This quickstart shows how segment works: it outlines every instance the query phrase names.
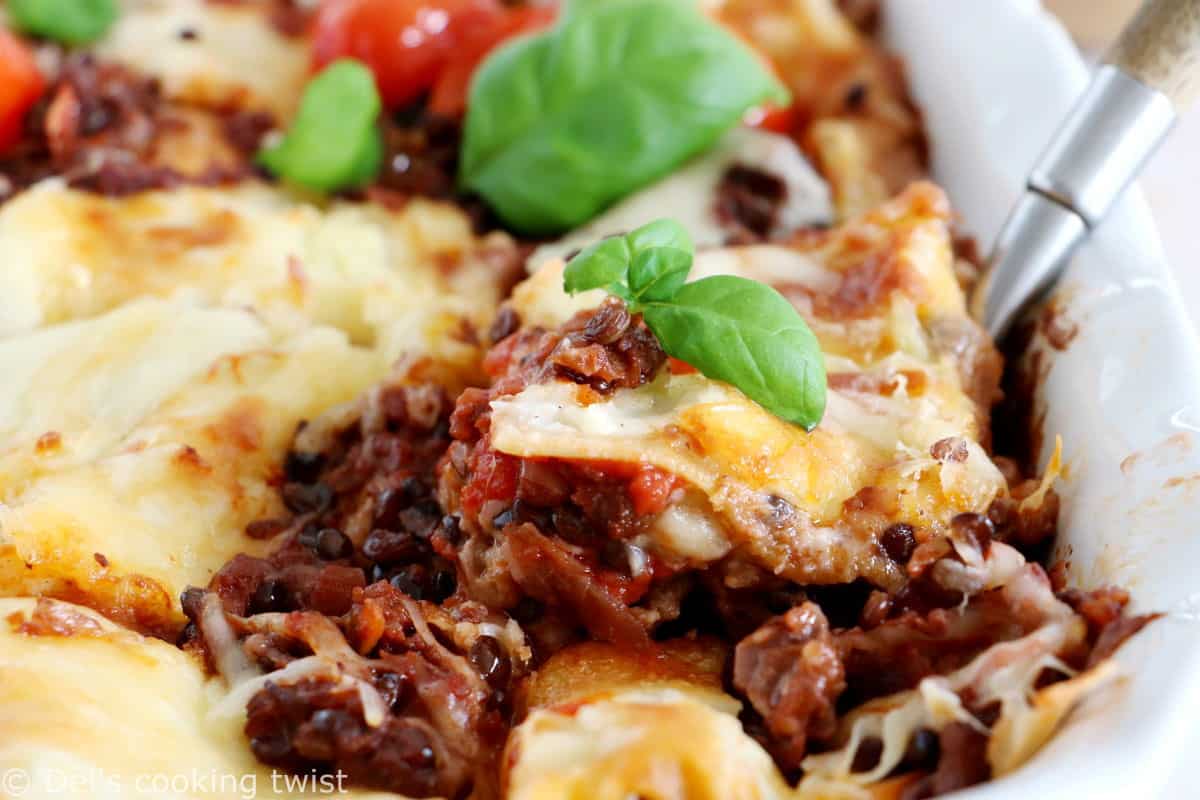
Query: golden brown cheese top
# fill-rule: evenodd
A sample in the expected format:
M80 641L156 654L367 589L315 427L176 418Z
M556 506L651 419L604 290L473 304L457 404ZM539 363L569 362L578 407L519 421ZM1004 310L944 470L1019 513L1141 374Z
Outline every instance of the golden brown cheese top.
M485 330L499 300L507 263L516 266L512 241L502 234L478 239L465 213L450 204L414 199L397 212L369 204L333 203L323 208L257 182L226 189L187 187L116 198L66 188L55 180L27 191L0 208L0 246L7 258L0 279L0 336L59 322L91 317L139 297L179 298L208 305L256 309L272 326L295 330L316 322L341 328L357 343L390 346L389 358L396 358L404 346L404 312L455 317Z
M268 543L245 537L245 524L281 511L276 482L283 456L300 421L352 399L387 373L388 363L369 351L352 347L342 333L325 327L277 339L250 313L225 309L200 309L149 299L91 319L0 341L0 366L10 378L0 403L0 593L42 592L86 603L140 629L168 633L181 623L177 597L187 585L206 583L212 573L237 552L262 552Z

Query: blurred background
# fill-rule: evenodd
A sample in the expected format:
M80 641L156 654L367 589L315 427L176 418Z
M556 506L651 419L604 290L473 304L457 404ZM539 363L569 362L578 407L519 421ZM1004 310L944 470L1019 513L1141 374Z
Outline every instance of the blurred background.
M1200 106L1193 106L1148 167L1140 182L1154 213L1166 251L1195 327L1200 327L1200 214L1195 197L1196 186L1200 186ZM1059 16L1085 53L1097 58L1114 38L1122 25L1135 11L1140 4L1139 0L1043 0L1045 6Z

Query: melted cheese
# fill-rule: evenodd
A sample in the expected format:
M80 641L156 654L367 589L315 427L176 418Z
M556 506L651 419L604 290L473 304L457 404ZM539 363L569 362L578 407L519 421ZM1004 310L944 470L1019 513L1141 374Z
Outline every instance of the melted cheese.
M268 545L244 537L245 523L280 511L275 475L298 422L353 399L402 359L410 370L455 387L477 370L478 332L491 322L514 245L505 234L477 239L465 214L451 205L413 198L399 210L354 203L311 204L256 182L233 189L181 188L114 199L77 191L51 179L0 207L0 249L6 256L0 275L0 365L6 377L0 413L0 594L47 593L88 604L142 629L168 633L180 622L177 595L189 584L203 585L223 563L238 552L261 553Z
M652 797L658 800L766 800L791 794L767 752L745 734L737 717L714 707L703 693L664 688L625 691L564 711L536 710L513 731L509 746L511 765L507 778L509 800L625 800L630 797Z
M668 208L671 217L688 229L698 250L723 245L728 237L718 216L718 188L725 171L733 166L751 167L776 177L784 184L785 192L770 235L775 238L782 238L803 227L831 222L832 214L828 188L788 137L742 126L729 132L716 147L652 185L629 196L593 220L559 240L539 248L529 260L529 267L534 270L550 258L560 258L603 237L624 233L661 217Z
M985 410L972 401L963 382L958 352L939 343L935 329L950 319L968 327L963 295L954 278L944 198L932 187L917 187L890 204L825 236L808 239L795 247L763 246L710 251L699 256L693 278L727 272L776 284L810 321L826 355L827 370L841 381L830 389L825 418L811 434L779 420L730 387L697 375L662 375L648 386L617 391L597 402L566 381L535 385L492 403L491 441L495 449L518 456L645 462L676 474L704 495L731 545L769 569L801 583L847 582L861 576L886 587L901 581L900 569L879 550L874 537L887 525L901 520L939 534L957 513L985 510L1005 482L978 442ZM526 324L554 325L600 301L596 292L568 298L561 290L562 261L552 262L515 291L512 302ZM881 284L870 304L849 309L844 316L813 312L843 291L843 283L872 262L889 263L893 282ZM679 541L669 524L653 542L663 554L693 560L699 551L720 557L728 548L708 534L700 541ZM930 454L933 444L948 437L961 441L966 459L939 461ZM783 525L772 524L772 498L782 498L799 513Z
M636 653L599 643L578 644L557 653L532 676L525 689L531 712L511 733L506 756L508 800L623 800L627 798L763 800L788 796L790 792L768 754L743 731L737 716L742 704L721 690L720 676L725 654L721 647L706 641L678 640L662 644L656 653Z
M0 598L0 766L28 783L6 783L4 788L24 798L82 797L115 800L131 797L180 800L242 800L249 798L344 796L358 798L392 798L396 795L350 791L342 793L308 784L308 791L288 791L283 782L255 760L240 729L245 718L214 716L208 711L225 691L219 682L207 680L200 666L188 655L168 643L135 635L80 607L45 599L62 628L61 635L33 634L19 631L38 601L26 598Z
M121 63L160 80L167 98L181 102L218 108L247 108L268 110L284 121L294 110L309 74L309 47L303 38L288 38L272 26L265 3L215 3L204 0L122 0L120 16L105 36L93 48L100 57ZM193 30L195 38L183 39L179 32Z
M387 373L388 363L370 351L351 347L341 332L321 327L276 342L255 316L243 311L192 308L162 301L143 301L103 316L0 342L0 370L9 376L0 409L0 594L48 593L86 603L145 630L169 631L180 621L177 596L188 585L204 585L215 570L238 552L260 553L267 544L247 539L242 530L253 519L282 513L274 479L298 422L353 398Z
M374 205L335 203L324 209L298 201L282 191L255 184L229 189L184 188L113 199L70 189L49 180L0 208L0 251L5 252L5 268L0 274L0 336L58 322L91 317L140 296L181 297L205 304L253 308L274 327L295 330L316 322L340 327L357 343L383 342L392 358L412 344L413 320L437 329L427 342L446 341L464 317L478 328L486 325L499 298L500 274L488 257L492 251L504 255L512 245L505 235L476 240L466 215L450 205L414 199L396 213Z
M1105 661L1080 674L1038 690L1034 687L1046 668L1069 674L1070 670L1054 655L1083 640L1083 622L1076 617L1050 623L1021 639L994 645L964 667L948 675L926 677L915 689L873 700L849 713L842 723L842 747L808 757L802 762L807 775L800 787L802 793L809 780L866 785L878 781L900 764L913 734L922 729L940 730L952 722L962 722L989 734L987 758L997 778L1024 764L1050 737L1061 721L1085 696L1112 681L1119 673L1114 661ZM884 745L876 766L864 771L854 771L855 754L864 741L874 738ZM990 731L963 707L961 696L969 692L979 709L998 703L1000 715Z

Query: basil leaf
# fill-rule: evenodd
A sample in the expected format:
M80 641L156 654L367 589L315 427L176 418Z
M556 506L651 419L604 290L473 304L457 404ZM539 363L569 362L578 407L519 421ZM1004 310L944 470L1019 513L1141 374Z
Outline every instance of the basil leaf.
M8 0L6 6L15 26L22 31L71 45L85 44L101 37L118 17L118 10L115 0Z
M609 237L584 249L568 263L564 271L564 289L571 294L602 287L636 306L640 302L669 299L684 283L693 261L693 245L688 231L675 220L661 219L647 224L625 235Z
M686 229L673 220L664 219L647 224L626 235L610 237L588 247L569 262L564 271L564 289L571 294L600 287L625 299L632 311L640 312L667 354L691 364L708 377L731 383L773 414L812 430L823 416L826 400L826 380L822 354L815 336L789 302L771 286L735 276L718 276L684 284L693 262L693 244Z
M568 293L573 294L598 288L603 288L618 296L627 297L626 281L631 255L626 238L622 236L606 238L593 244L583 250L568 263L564 270L564 288Z
M372 74L368 68L354 59L341 59L329 65L307 84L296 117L283 139L274 145L259 152L258 161L273 173L290 182L315 191L327 192L363 185L377 174L383 159L383 141L376 124L382 105Z
M826 399L826 381L822 354L815 336L789 302L773 288L757 282L735 276L714 276L683 286L670 302L650 303L643 307L644 318L669 355L687 362L708 377L728 382L777 416L812 430L823 416Z
M461 156L460 184L482 195L509 225L526 233L549 234L579 225L622 196L666 174L688 158L707 149L752 106L768 99L786 103L787 92L745 45L684 0L608 0L574 8L550 31L516 40L488 56L472 81Z

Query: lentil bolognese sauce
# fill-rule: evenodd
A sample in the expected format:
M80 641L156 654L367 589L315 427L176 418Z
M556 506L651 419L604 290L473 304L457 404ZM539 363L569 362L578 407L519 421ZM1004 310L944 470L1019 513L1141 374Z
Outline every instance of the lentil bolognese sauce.
M0 203L49 176L61 176L69 185L107 196L122 196L187 184L212 186L232 184L254 172L248 158L258 146L258 138L275 124L269 114L224 109L210 119L167 102L158 81L88 53L66 53L47 47L46 58L56 61L56 78L25 119L22 134L14 146L0 155L0 174L7 178L0 187ZM202 167L174 162L160 154L172 152L172 137L184 138L191 129L207 124L216 128L221 146ZM179 162L192 160L183 155Z
M983 513L959 513L948 538L918 543L911 524L893 523L879 540L884 553L906 568L904 586L891 593L863 585L800 587L743 561L736 552L704 565L666 557L645 546L646 530L689 493L685 482L659 469L631 463L515 457L490 447L490 402L544 381L571 385L584 405L618 389L642 387L668 368L667 358L638 315L611 299L554 329L522 328L502 337L484 358L489 387L465 389L455 401L435 383L381 385L358 402L300 429L286 460L279 492L290 514L250 524L250 537L274 537L278 547L267 558L235 557L204 590L189 589L182 601L190 622L180 641L235 686L246 681L246 733L256 757L269 765L300 771L341 771L355 784L420 796L462 796L496 790L497 760L510 726L520 718L516 692L522 678L573 643L593 640L638 652L682 636L717 635L734 648L726 688L747 702L742 721L788 775L799 775L805 755L835 745L840 709L914 688L926 677L953 673L998 643L1016 641L1056 619L1079 619L1083 626L1062 653L1065 670L1080 670L1104 657L1151 618L1125 616L1126 593L1110 589L1084 593L1056 586L1037 563L1024 563L1053 535L1054 495L1031 513L1020 506L1039 486L1004 461L1011 488ZM961 722L938 731L917 731L898 769L924 771L909 796L943 793L987 778L986 733ZM859 750L860 768L880 759L880 741ZM969 709L987 725L999 708L983 704ZM955 459L953 442L938 441L934 455ZM1048 667L1038 685L1065 677ZM785 520L791 511L780 497L777 511Z
M218 572L206 590L188 589L182 603L190 621L180 640L185 649L200 649L223 678L236 682L248 663L275 675L248 699L246 732L255 755L269 765L297 770L341 770L354 783L419 796L460 796L494 763L505 736L513 685L530 665L530 652L520 628L499 609L493 610L459 590L455 564L461 537L458 518L444 513L436 500L435 469L450 443L451 398L436 384L381 386L337 417L301 429L286 462L280 491L289 516L252 522L247 532L251 537L274 537L279 546L266 559L239 555Z

